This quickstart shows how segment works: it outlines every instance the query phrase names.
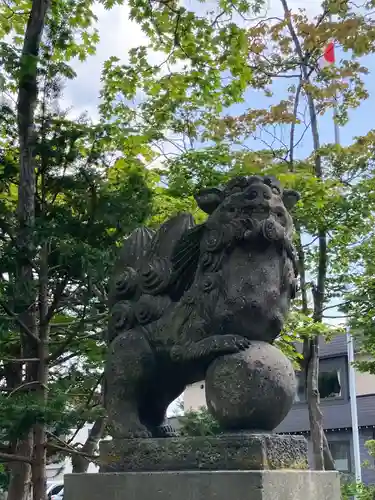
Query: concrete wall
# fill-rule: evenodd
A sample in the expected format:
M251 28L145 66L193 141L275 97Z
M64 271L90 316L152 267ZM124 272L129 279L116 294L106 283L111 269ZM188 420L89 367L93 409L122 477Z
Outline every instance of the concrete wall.
M367 372L363 373L363 372L356 371L356 390L358 396L362 395L375 394L375 375L371 374ZM364 355L358 355L355 360L362 361L366 361L372 359L368 356Z
M206 400L205 395L204 382L198 382L186 388L183 401L184 403L184 410L186 411L199 409L201 407L206 406Z

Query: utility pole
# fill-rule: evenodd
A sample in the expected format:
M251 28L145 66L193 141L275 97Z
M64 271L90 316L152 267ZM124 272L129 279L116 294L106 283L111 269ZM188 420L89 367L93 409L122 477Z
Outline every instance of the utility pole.
M356 387L356 377L355 370L353 365L354 361L354 341L348 326L346 329L347 353L348 361L349 392L351 411L353 450L355 474L356 482L358 483L362 482L360 450L359 437L357 400ZM340 145L340 130L337 121L338 110L337 105L337 93L335 96L335 102L333 114L334 126L334 139L336 145ZM334 52L329 59L329 64L335 64L335 59ZM330 22L332 22L332 16L330 16ZM334 51L334 47L331 48Z

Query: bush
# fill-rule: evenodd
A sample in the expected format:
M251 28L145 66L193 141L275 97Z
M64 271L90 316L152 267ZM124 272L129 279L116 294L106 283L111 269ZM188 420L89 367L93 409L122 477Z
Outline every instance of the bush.
M342 478L341 485L341 500L352 500L354 496L358 500L375 500L375 485L366 485L362 483L357 483L351 478L347 476Z
M186 412L183 416L179 417L179 421L181 425L181 434L187 436L211 436L220 434L223 432L219 424L206 408L203 407L195 411L191 410Z

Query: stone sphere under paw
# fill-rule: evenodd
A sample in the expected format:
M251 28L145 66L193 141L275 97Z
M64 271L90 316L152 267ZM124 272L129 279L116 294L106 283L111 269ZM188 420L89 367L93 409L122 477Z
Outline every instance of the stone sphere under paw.
M292 364L288 359L279 349L265 342L252 342L250 347L239 353L223 356L217 359L210 365L206 375L205 391L208 408L211 413L218 421L224 430L230 431L241 430L264 431L272 431L282 422L290 410L294 400L296 389L296 381L295 374Z

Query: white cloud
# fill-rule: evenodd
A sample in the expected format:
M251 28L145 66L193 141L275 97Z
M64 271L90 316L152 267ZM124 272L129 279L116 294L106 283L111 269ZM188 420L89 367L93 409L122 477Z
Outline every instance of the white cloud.
M289 8L293 13L297 13L299 9L304 9L309 17L313 17L319 14L322 10L321 6L322 2L321 0L289 0L288 3ZM280 0L268 0L268 9L267 15L276 16L281 16L283 13L283 9Z
M128 53L130 49L149 44L147 38L139 24L129 19L129 6L125 4L121 6L116 6L110 10L106 10L100 5L96 6L95 13L98 19L97 27L99 31L100 39L95 55L90 57L85 62L74 61L72 65L77 74L77 78L67 83L64 92L63 105L72 109L71 116L78 116L87 110L90 117L94 119L98 116L97 107L99 103L99 95L101 84L101 72L105 61L112 56L118 57L122 63L126 63L128 59ZM149 62L153 64L159 64L165 60L166 55L161 52L152 51L149 55ZM182 62L172 68L182 67Z
M67 83L64 93L63 106L72 107L72 114L78 115L85 111L94 119L97 117L97 106L99 102L100 82L103 64L110 56L115 56L125 62L130 49L147 43L147 39L140 26L129 19L129 9L127 5L122 6L117 6L110 10L106 10L101 6L97 6L95 10L98 20L97 28L99 29L100 41L95 55L90 57L84 62L74 62L73 66L77 74L77 78L72 81Z

